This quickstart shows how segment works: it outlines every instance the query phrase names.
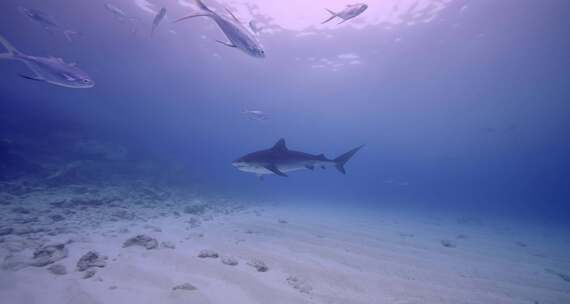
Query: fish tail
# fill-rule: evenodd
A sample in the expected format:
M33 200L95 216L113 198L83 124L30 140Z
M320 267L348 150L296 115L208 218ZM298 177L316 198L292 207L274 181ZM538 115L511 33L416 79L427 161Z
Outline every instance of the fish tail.
M320 24L324 24L332 20L337 17L337 14L333 11L329 9L325 8L325 10L329 12L332 16L327 19Z
M202 0L195 0L196 4L201 10L209 12L212 12L211 9L210 9L206 6Z
M0 59L13 59L20 54L21 54L8 40L1 35L0 36L0 44L8 51L5 53L0 53Z
M64 29L63 34L68 42L72 43L73 41L73 35L77 35L80 34L76 31L72 30L65 30Z
M346 173L344 166L354 155L357 152L365 145L362 145L349 151L341 155L333 160L335 163L336 169L343 174L347 174Z
M198 17L212 17L212 13L208 13L210 12L206 13L199 13L186 16L178 19L173 22L175 23L188 19Z

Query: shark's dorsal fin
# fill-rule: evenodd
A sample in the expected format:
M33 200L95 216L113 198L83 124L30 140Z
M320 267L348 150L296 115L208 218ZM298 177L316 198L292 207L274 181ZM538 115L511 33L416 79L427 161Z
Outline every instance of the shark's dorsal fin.
M286 151L288 150L286 146L285 140L283 138L279 140L271 149L277 151Z

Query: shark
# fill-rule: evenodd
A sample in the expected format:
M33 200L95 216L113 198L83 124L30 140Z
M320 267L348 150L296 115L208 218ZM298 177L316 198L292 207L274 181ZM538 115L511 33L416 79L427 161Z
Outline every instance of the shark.
M368 5L363 3L359 3L357 4L347 5L343 10L339 12L335 12L329 9L325 9L332 15L329 18L322 22L322 24L324 24L332 20L337 17L341 19L342 19L342 21L338 23L341 24L363 13L368 7Z
M341 155L334 159L329 159L323 154L316 155L288 149L286 145L285 139L282 138L271 148L250 153L232 162L232 165L241 171L254 173L261 179L266 175L277 175L283 177L287 177L287 172L295 171L304 169L313 170L318 167L324 169L333 165L341 174L346 174L345 165L364 145L355 148Z

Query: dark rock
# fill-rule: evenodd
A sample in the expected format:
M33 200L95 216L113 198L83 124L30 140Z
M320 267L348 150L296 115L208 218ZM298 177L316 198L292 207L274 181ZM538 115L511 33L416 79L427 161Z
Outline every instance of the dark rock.
M306 293L307 294L311 292L313 287L309 285L306 281L295 276L289 276L286 280L290 286L302 293Z
M77 263L77 267L78 271L84 271L92 267L105 267L106 265L106 260L109 259L105 256L100 255L98 252L94 251L89 251L89 252L85 254L81 257Z
M111 214L112 216L123 220L132 220L135 218L135 214L126 210L117 210Z
M176 247L177 246L173 243L168 241L162 241L161 243L161 247L171 249L175 249Z
M54 245L50 245L42 247L38 249L34 252L32 260L30 261L30 265L33 266L40 267L48 265L67 257L68 251L64 244L56 244Z
M183 283L185 284L178 285L173 287L172 290L181 290L192 291L197 290L197 288L189 283Z
M47 267L47 270L53 274L58 275L63 275L67 274L67 270L65 266L61 264L54 264Z
M147 249L154 249L158 247L158 242L157 240L146 235L141 234L131 238L127 240L123 243L123 247L138 246L142 246L146 248Z
M226 265L233 266L235 266L239 264L238 260L235 258L227 256L223 256L225 257L222 257L221 262Z
M258 260L254 260L250 262L247 264L253 267L259 272L267 272L269 269L263 261Z
M198 255L199 258L218 258L219 256L220 255L216 252L212 250L207 250L201 250Z
M190 228L197 228L201 226L201 221L198 219L194 217L190 218L187 222L190 224Z
M563 280L569 283L570 283L570 275L565 274L551 269L545 269L545 271L552 274L557 276Z
M3 227L1 228L0 229L0 236L9 235L13 233L14 229L11 227Z
M441 240L442 247L443 246L449 248L456 248L456 245L454 243L449 240Z
M81 278L86 279L93 277L96 273L97 272L96 269L91 268L84 272L83 277Z
M184 212L188 214L201 215L205 213L207 209L208 205L206 204L198 204L194 205L187 206L184 208Z
M33 223L38 221L38 217L21 217L13 220L14 223L19 224L26 224Z
M14 213L25 214L30 214L31 212L31 210L23 207L15 207L10 210Z
M55 215L50 215L49 218L55 222L59 222L65 220L65 217L59 214L53 214Z

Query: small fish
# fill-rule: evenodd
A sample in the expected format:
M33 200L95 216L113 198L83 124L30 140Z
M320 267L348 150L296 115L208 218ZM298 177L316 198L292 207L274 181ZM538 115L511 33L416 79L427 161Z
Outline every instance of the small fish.
M229 47L240 49L247 54L254 57L261 58L265 57L265 53L262 47L253 34L243 26L239 20L230 11L226 9L231 17L220 15L210 9L200 0L195 0L201 11L198 13L183 17L175 21L176 22L196 17L209 17L213 19L228 39L230 41L228 42L217 40L216 41Z
M160 10L156 15L153 21L152 29L151 34L154 34L155 31L158 26L162 20L163 20L167 13L166 8L162 7Z
M127 19L128 19L128 17L126 13L121 9L114 5L109 3L107 3L103 6L110 12L121 22Z
M8 52L0 54L0 59L17 60L23 62L34 74L33 76L19 75L26 79L44 82L58 86L70 88L92 88L95 84L93 80L83 71L74 64L66 63L60 58L49 58L32 56L24 54L18 50L2 36L0 36L0 44L6 48Z
M22 6L17 6L18 11L30 20L40 25L45 30L51 34L55 31L62 32L65 37L69 42L73 42L72 35L79 33L72 30L68 30L61 27L56 21L54 17L46 13L36 9L29 9Z
M368 5L362 3L358 3L358 4L347 5L345 9L340 12L336 13L332 10L326 9L332 16L321 23L324 24L332 20L337 17L338 17L344 20L338 23L341 24L363 13L368 7Z
M257 151L246 155L232 162L232 165L241 171L253 173L257 174L260 179L265 175L273 174L287 178L287 172L305 169L314 170L316 166L324 169L328 166L334 166L341 174L346 174L344 166L363 146L360 146L345 153L334 159L329 159L322 154L316 155L290 150L286 147L285 139L280 139L272 148L265 150Z
M138 31L137 25L138 19L133 17L129 17L123 10L113 4L107 3L104 6L118 21L122 23L127 22L130 24L131 28L130 30L133 35L135 36Z
M259 110L244 110L242 113L246 115L252 120L264 121L269 119L268 115L265 113Z

